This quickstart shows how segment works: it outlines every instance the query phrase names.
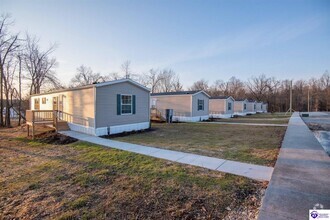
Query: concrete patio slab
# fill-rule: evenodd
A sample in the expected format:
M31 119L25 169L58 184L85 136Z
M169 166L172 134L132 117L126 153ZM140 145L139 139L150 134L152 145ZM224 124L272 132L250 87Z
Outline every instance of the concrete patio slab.
M271 180L265 194L259 214L259 220L280 219L309 219L308 212L312 208L317 204L322 204L324 209L330 209L330 158L307 126L300 117L298 113L294 113L290 119L288 128L286 132L280 153L277 161L274 170Z
M188 153L157 148L122 142L112 140L93 136L73 131L61 131L60 133L77 139L108 147L131 152L141 154L184 164L188 164L205 168L243 176L257 180L262 181L269 181L273 171L273 167L266 167L244 163L226 160L212 157L204 156ZM224 164L228 164L226 166L222 167Z

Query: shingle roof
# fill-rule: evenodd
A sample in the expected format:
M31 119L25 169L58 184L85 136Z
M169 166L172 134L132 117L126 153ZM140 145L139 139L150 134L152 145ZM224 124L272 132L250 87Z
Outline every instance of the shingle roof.
M88 85L81 86L70 88L65 89L55 90L48 92L37 94L30 95L31 97L34 96L44 95L56 93L68 91L70 91L82 89L96 87L100 87L104 86L111 85L124 82L129 82L148 91L150 91L151 90L146 87L133 80L124 78L124 79L115 80L103 82L90 84Z
M238 98L240 99L235 99L235 101L245 101L247 99L245 98Z
M211 99L227 99L231 97L232 96L216 96L214 97L209 98Z
M187 91L171 92L156 93L152 93L151 96L155 96L168 95L185 95L194 94L199 92L203 90L196 90L194 91Z

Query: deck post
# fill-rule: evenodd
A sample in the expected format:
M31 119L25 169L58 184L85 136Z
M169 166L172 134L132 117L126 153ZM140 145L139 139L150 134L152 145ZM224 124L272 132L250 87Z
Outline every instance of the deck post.
M53 115L55 123L55 127L57 133L58 130L58 123L57 112L58 111L54 110Z
M35 119L35 114L34 113L36 112L32 111L32 139L34 139L35 131L35 121L34 123Z
M34 139L35 135L35 125L33 121L32 126L32 139Z
M27 124L27 135L29 138L30 133L29 135L29 124Z

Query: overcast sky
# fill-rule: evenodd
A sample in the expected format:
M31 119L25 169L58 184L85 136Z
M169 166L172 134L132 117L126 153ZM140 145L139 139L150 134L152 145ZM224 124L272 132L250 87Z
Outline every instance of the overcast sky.
M75 73L77 67L83 64L90 67L97 72L107 73L120 71L120 65L126 60L131 60L132 70L136 73L142 73L147 71L151 68L171 68L180 75L182 83L187 86L202 78L207 80L211 83L217 79L227 80L232 76L245 80L254 75L264 74L282 79L286 78L297 79L322 75L326 70L330 70L330 1L326 0L288 0L284 1L278 0L240 0L214 1L208 0L198 1L182 0L164 1L158 0L140 1L125 1L43 0L20 1L16 0L0 0L0 13L10 13L15 20L14 31L19 31L23 34L27 31L40 37L44 49L52 43L58 43L58 48L54 54L59 63L57 70L58 76L66 84Z

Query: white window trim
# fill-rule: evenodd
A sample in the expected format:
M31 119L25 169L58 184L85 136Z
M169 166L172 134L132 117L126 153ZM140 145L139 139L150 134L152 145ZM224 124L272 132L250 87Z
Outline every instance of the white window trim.
M228 102L228 109L227 107L228 111L230 111L232 110L232 103L230 102Z
M131 94L121 94L121 111L121 115L133 115L133 95ZM130 96L131 98L131 113L122 113L123 108L122 107L124 105L129 105L127 104L123 104L122 96Z

